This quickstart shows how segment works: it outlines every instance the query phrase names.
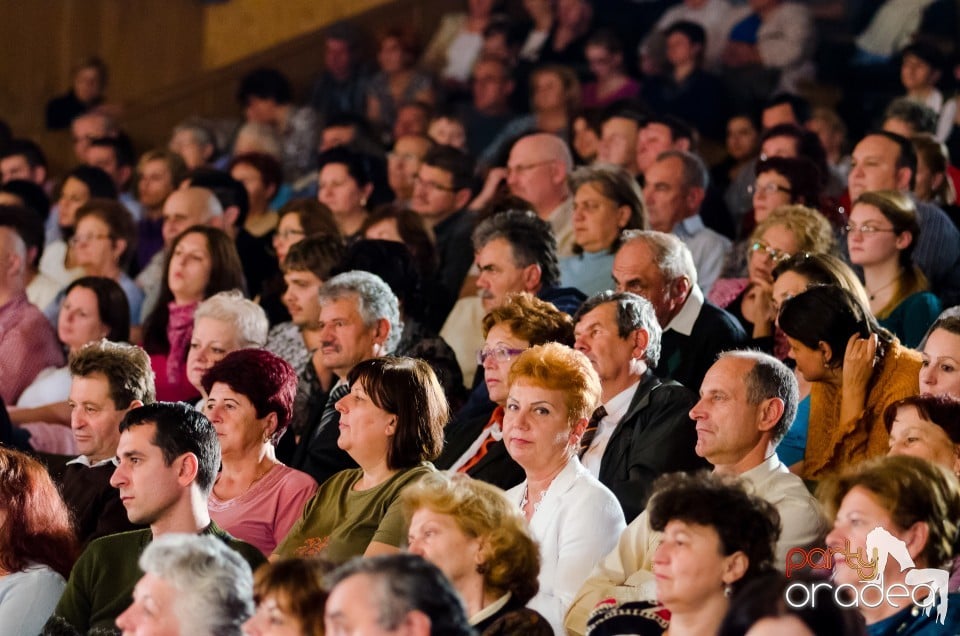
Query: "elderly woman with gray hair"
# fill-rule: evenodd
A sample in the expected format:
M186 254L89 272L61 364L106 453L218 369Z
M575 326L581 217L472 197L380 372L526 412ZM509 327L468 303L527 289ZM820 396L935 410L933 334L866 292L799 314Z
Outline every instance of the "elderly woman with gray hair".
M133 604L115 620L118 627L125 633L151 633L181 636L240 636L243 623L253 612L253 579L249 565L242 557L221 541L212 537L181 534L168 534L157 538L145 549L139 560L140 567L145 573L133 590Z
M576 288L589 295L610 289L610 274L615 254L621 243L621 232L626 229L646 229L648 225L646 208L641 190L634 179L623 169L611 165L582 167L576 170L568 178L570 189L574 194L572 222L575 242L573 255L560 259L559 264L562 285Z
M200 303L194 313L194 325L187 357L187 377L191 385L199 391L204 398L199 405L204 403L206 395L201 382L204 373L228 354L238 349L263 347L267 340L269 325L265 312L259 305L245 298L239 290L232 290L218 293Z

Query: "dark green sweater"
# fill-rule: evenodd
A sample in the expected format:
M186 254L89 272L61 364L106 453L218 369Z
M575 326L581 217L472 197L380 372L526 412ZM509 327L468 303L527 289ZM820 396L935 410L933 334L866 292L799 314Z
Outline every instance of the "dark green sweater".
M92 630L100 630L104 633L116 633L115 620L131 604L134 586L143 575L138 565L140 555L153 539L150 528L107 536L92 541L81 555L71 572L66 588L52 616L44 627L44 634L87 633ZM218 537L243 557L254 570L265 561L264 555L254 547L233 537L212 522L202 533Z

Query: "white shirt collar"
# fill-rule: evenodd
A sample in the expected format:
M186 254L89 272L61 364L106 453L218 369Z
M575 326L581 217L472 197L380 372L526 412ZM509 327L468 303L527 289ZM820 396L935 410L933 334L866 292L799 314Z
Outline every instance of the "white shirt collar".
M664 331L673 330L684 335L689 336L692 332L695 323L699 315L704 302L703 294L698 285L692 285L691 291L677 315L664 327Z
M66 465L76 464L80 464L90 468L95 468L111 464L115 465L116 463L115 458L111 457L97 462L91 463L91 461L86 455L81 455L67 462Z

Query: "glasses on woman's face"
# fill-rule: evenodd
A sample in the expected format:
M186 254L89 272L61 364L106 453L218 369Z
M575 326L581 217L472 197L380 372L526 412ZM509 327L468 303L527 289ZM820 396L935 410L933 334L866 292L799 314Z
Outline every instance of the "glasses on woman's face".
M276 232L274 236L276 238L284 240L293 240L302 238L305 236L305 232L303 230L289 229L284 229L286 230Z
M754 242L750 246L751 253L762 252L766 253L775 263L780 263L789 259L792 255L785 251L770 246L762 241L759 240Z
M69 245L74 246L83 243L88 243L99 240L108 239L112 237L108 234L77 234L69 239Z
M494 360L499 363L504 363L509 362L513 357L522 353L526 349L511 348L501 345L491 348L484 348L477 351L477 363L482 366L488 357L493 356Z
M750 195L757 195L770 196L778 192L782 192L786 194L792 194L792 190L791 188L770 182L762 185L757 183L754 183L748 186L748 191Z
M854 234L858 233L865 236L869 236L878 233L889 232L896 233L896 230L892 228L882 228L867 224L856 226L858 225L848 224L842 228L845 234Z

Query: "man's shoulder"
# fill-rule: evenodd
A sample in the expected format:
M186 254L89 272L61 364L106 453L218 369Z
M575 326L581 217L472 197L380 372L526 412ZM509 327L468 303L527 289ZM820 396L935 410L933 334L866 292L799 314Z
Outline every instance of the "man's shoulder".
M80 559L86 561L93 559L100 560L105 558L111 561L126 561L131 553L139 554L152 541L152 531L148 528L127 531L100 537L91 541L81 555Z
M708 301L704 301L694 325L694 331L704 331L715 335L722 334L737 341L746 340L746 334L742 326L732 314Z

